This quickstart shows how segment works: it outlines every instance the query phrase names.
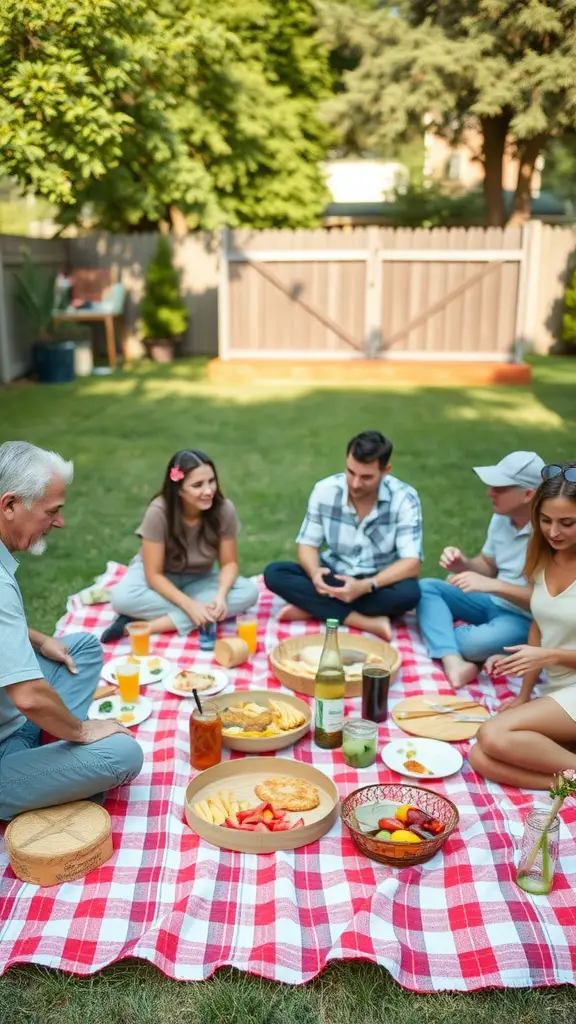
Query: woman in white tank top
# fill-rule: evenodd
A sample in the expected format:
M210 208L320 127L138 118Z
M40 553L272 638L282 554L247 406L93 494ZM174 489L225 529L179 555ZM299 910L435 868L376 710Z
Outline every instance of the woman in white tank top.
M532 585L531 610L534 618L527 644L509 649L512 653L498 661L492 670L498 675L521 675L523 680L519 696L502 712L481 727L477 735L477 743L470 751L470 762L476 771L493 781L522 788L548 790L557 773L567 768L576 769L576 753L569 748L576 743L576 463L546 466L542 472L543 482L536 493L532 508L532 534L528 545L525 577ZM542 669L546 669L548 681L542 697L530 699Z

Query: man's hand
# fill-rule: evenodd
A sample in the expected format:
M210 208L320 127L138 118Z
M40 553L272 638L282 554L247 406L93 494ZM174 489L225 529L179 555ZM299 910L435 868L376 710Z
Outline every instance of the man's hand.
M441 567L452 573L461 573L465 571L467 566L468 560L466 556L457 547L451 546L447 546L443 551L440 557L439 563Z
M465 571L450 576L447 582L456 587L465 593L492 593L494 588L495 581L494 578L485 576L479 573L471 571Z
M116 733L123 733L130 736L132 735L129 730L119 723L112 720L106 720L104 721L86 721L82 723L80 735L78 742L85 744L90 744L106 738Z
M332 588L331 595L346 603L350 603L369 592L370 584L370 580L361 580L351 577L343 575L336 575L335 578L343 582L343 586Z
M325 581L324 577L330 573L330 569L326 567L319 567L313 574L311 578L315 588L319 594L326 596L333 596L333 589Z
M518 645L503 648L511 654L501 658L494 667L494 671L499 675L523 676L529 673L540 672L554 663L553 652L545 648L526 645Z
M64 664L72 674L77 674L77 667L68 649L64 643L58 639L53 637L46 637L38 648L38 653L50 660Z

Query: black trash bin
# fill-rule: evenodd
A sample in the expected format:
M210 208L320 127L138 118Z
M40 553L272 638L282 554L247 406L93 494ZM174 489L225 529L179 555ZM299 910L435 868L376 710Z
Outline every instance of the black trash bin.
M75 343L71 341L65 341L54 344L35 343L33 347L34 370L40 383L68 383L74 381L75 377L74 361Z

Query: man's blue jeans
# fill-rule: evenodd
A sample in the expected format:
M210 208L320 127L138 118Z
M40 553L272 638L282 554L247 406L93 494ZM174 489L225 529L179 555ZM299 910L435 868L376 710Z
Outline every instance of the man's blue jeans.
M421 632L430 657L438 659L450 654L460 654L468 661L482 663L491 655L502 653L505 647L526 643L532 618L525 614L515 612L497 603L490 595L481 593L465 593L449 583L439 579L425 579L420 581L421 598L416 611ZM454 620L462 620L468 624L455 627Z
M83 744L60 741L40 746L41 729L29 720L24 725L0 744L0 820L7 820L24 811L94 797L135 778L141 769L143 758L142 748L132 737L120 732L90 744ZM96 637L85 632L62 637L76 663L78 674L73 676L63 664L38 656L39 665L44 677L57 692L68 709L81 720L85 720L99 677L102 664L102 648Z

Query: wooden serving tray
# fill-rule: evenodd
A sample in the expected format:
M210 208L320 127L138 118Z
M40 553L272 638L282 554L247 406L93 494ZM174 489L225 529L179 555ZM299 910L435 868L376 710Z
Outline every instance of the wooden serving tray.
M247 853L266 853L295 849L316 841L328 832L340 815L340 803L338 791L332 781L318 770L305 763L283 758L249 757L224 762L200 773L188 784L185 795L185 813L188 824L192 830L215 847ZM260 802L254 791L256 785L274 776L289 776L309 782L319 791L320 805L312 810L287 812L291 822L302 816L305 823L304 827L291 831L268 834L238 831L210 823L195 813L193 804L214 795L223 789L231 790L239 800L249 800L254 807Z
M275 751L292 745L304 736L310 729L312 714L309 704L292 695L270 690L241 690L228 694L224 693L202 702L206 705L210 704L219 710L248 702L252 702L268 707L270 699L282 701L299 711L305 718L304 724L294 729L276 736L267 737L260 739L251 737L231 736L222 735L222 744L229 749L251 754L260 754L270 751Z
M293 660L298 658L301 650L307 647L318 646L321 650L325 639L325 634L306 634L283 641L270 651L269 656L270 667L273 675L284 687L308 696L314 696L314 677L308 674L298 675L284 667L283 659ZM381 658L390 672L392 682L400 666L401 660L399 652L388 642L372 637L347 633L342 630L338 637L341 652L344 659L348 650L361 652L367 656L373 654ZM358 697L362 692L362 680L346 681L346 698Z
M426 693L421 696L408 698L396 704L391 713L393 719L396 725L405 732L418 737L431 738L451 742L457 742L473 738L482 723L478 722L456 722L453 715L441 714L434 716L429 715L431 708L423 702L423 698L442 705L463 704L465 700L456 693L452 696L440 696L435 693ZM487 719L491 716L486 709L470 701L470 709L459 708L458 714L469 713L475 716L480 715ZM420 710L425 712L427 717L404 719L398 717L401 712L413 713Z

